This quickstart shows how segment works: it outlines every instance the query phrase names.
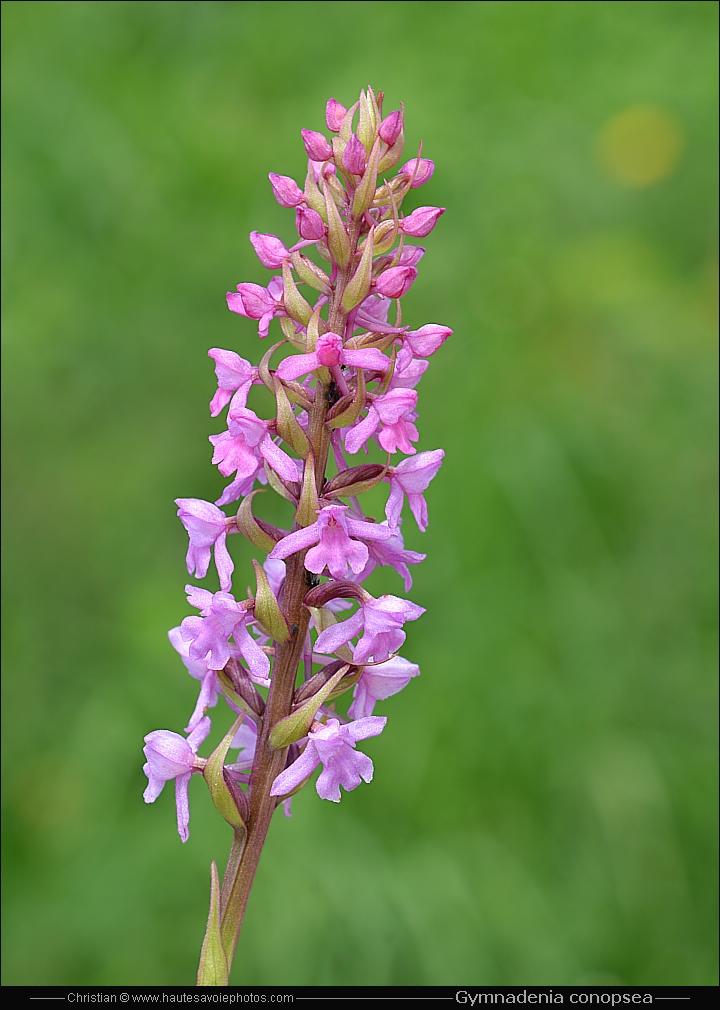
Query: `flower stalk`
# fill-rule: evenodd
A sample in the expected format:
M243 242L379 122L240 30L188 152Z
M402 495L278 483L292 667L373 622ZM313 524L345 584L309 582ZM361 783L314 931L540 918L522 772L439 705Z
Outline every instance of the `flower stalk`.
M360 585L378 565L394 567L410 590L410 569L425 556L405 548L399 526L405 497L421 531L428 525L424 492L442 463L443 450L416 453L416 387L432 355L452 331L432 323L414 331L401 322L400 300L413 284L425 249L407 244L407 236L427 236L445 209L424 206L404 216L401 207L406 194L431 179L434 164L418 155L387 179L402 154L405 109L382 116L383 95L369 88L349 110L332 98L325 109L330 139L318 131L301 131L309 162L304 190L290 177L270 173L272 191L281 206L294 210L299 240L289 249L279 237L252 232L249 238L263 266L276 272L267 287L244 282L226 296L229 310L257 322L260 339L277 319L285 337L269 349L256 369L233 351L211 348L219 387L210 404L212 417L227 409L227 430L210 437L219 471L232 480L215 504L178 498L179 516L189 535L187 572L204 579L213 556L221 587L218 593L187 585L188 602L199 611L170 632L170 640L201 689L185 738L162 729L146 736L147 803L157 798L166 781L175 780L179 831L184 842L189 834L188 783L194 774L203 774L218 810L233 829L233 840L221 886L213 863L210 912L196 984L227 985L250 891L273 814L280 804L289 815L290 799L322 764L316 787L321 798L339 802L341 793L373 779L373 762L355 746L385 729L386 718L373 715L375 704L403 689L420 668L397 654L405 640L404 624L423 615L423 607L390 594L375 599ZM256 596L239 602L231 593L234 565L226 539L237 532L267 556L263 564L254 560ZM256 515L258 485L267 484L289 503L290 530L277 529ZM208 711L223 697L234 720L221 743L207 760L196 754L211 729ZM385 518L379 522L365 514L359 498L382 481L391 485ZM246 405L255 384L263 384L276 396L277 417L264 420ZM379 446L384 462L350 465L345 457ZM353 691L346 716L336 710L336 700ZM236 502L238 516L227 516L220 507ZM284 356L273 368L274 355L282 348ZM398 450L407 458L390 462ZM319 262L307 255L314 246Z

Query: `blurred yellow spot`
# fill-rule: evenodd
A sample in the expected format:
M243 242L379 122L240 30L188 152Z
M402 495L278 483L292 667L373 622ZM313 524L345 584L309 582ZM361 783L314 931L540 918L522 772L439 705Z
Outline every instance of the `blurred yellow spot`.
M681 126L672 115L659 107L642 105L627 108L609 120L602 128L597 139L597 154L602 167L613 179L627 186L640 187L653 184L670 175L679 161L684 145L684 138Z

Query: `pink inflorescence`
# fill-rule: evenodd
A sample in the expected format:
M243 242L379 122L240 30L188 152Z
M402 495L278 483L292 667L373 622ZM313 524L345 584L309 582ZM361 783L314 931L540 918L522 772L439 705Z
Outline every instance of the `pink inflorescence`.
M261 265L274 273L267 283L244 282L226 296L229 311L257 322L260 339L277 330L256 367L232 350L210 348L218 383L209 407L214 418L226 411L226 429L210 436L214 463L229 482L214 504L193 498L177 498L178 515L189 536L186 567L191 576L204 579L213 559L220 591L187 586L188 600L197 611L170 632L171 642L201 690L184 737L162 730L146 736L147 803L155 800L167 780L176 780L179 833L188 838L188 782L193 773L210 776L196 750L210 732L209 710L222 696L233 714L244 713L244 723L230 743L241 752L221 763L227 791L241 815L247 817L257 755L270 746L284 754L280 772L262 786L278 805L322 765L316 788L322 798L339 801L341 784L347 791L372 778L373 764L355 745L381 732L387 720L373 714L376 703L403 689L420 668L398 654L406 639L405 624L422 616L424 608L394 595L371 596L361 584L378 565L395 568L408 592L413 582L408 568L426 557L405 548L400 529L405 504L422 532L429 524L425 492L444 460L442 449L420 449L417 386L432 357L452 331L432 322L413 329L403 323L400 301L416 281L425 249L411 241L431 233L445 208L422 206L403 212L404 200L433 177L434 163L418 155L403 162L404 109L382 112L383 96L368 88L349 109L331 98L326 105L325 131L301 130L308 161L304 182L273 172L269 176L274 198L292 213L297 239L253 231L249 238ZM267 725L282 646L295 634L301 634L300 668L287 712ZM239 532L267 556L256 568L257 595L243 600L247 578L233 583L234 566L226 539ZM289 503L288 528L282 530L255 516L254 493L266 485ZM276 400L277 416L262 418L247 406L254 385L263 385ZM383 518L367 516L360 501L366 492L383 483L389 489ZM346 716L335 709L343 693L350 702ZM235 503L229 516L219 507Z

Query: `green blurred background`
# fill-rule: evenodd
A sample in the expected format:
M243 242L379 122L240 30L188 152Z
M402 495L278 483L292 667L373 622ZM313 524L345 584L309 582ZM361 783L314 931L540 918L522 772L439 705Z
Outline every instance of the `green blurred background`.
M4 971L4 984L192 984L207 913L210 859L224 864L230 836L197 779L191 783L191 840L180 845L171 787L153 807L143 804L142 737L152 729L184 726L197 693L165 636L188 612L184 596L186 535L175 516L174 497L216 498L225 482L211 465L207 436L223 428L206 409L216 383L206 349L226 346L257 362L261 349L254 324L226 312L224 294L240 281L267 281L246 237L253 228L293 240L293 216L272 199L267 172L303 176L301 128L322 129L329 95L349 105L367 83L387 93L387 111L405 102L409 158L421 138L437 172L412 203L446 206L404 310L406 322L442 322L455 330L420 385L421 449L446 448L446 461L428 496L431 524L424 536L407 520L406 544L429 553L410 595L429 612L409 630L405 656L421 664L422 676L378 709L390 719L384 735L368 744L376 780L330 805L308 788L273 826L250 903L232 982L264 985L707 984L715 982L714 590L715 4L704 2L22 2L3 2L5 98ZM230 541L241 586L253 552L237 537ZM387 570L375 589L404 595L398 576Z

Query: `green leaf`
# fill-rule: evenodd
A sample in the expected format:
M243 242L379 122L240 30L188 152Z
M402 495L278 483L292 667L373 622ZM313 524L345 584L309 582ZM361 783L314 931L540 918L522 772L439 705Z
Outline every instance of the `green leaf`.
M231 743L245 716L243 711L235 721L228 733L207 761L203 773L204 777L209 789L213 803L220 814L236 831L240 830L245 831L245 823L238 809L234 798L225 780L223 772L225 759Z
M197 986L229 986L229 968L227 960L222 944L220 926L220 889L216 862L211 863L211 894L210 907L206 931L202 946L199 967L197 975Z
M257 590L255 599L254 616L265 631L276 641L282 644L290 638L290 632L277 600L271 588L265 571L257 561L253 560L253 566L255 571Z
M282 749L306 736L320 707L330 694L339 681L348 671L350 665L344 665L333 675L319 691L296 711L287 717L279 721L272 729L269 736L270 746L275 749Z

